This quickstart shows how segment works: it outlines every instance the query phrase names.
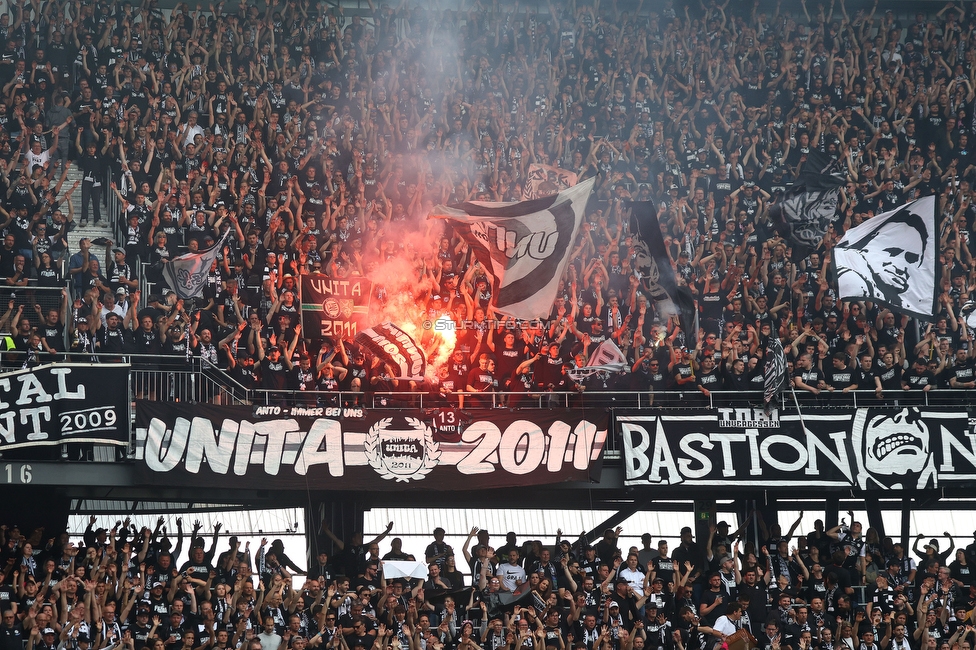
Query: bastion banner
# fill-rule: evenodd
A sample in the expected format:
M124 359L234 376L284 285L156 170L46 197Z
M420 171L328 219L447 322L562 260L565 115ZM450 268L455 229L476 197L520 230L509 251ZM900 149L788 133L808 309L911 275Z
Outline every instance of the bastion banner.
M183 485L206 487L238 487L397 490L464 490L577 481L599 481L608 426L608 414L553 410L512 412L435 409L368 410L360 408L300 406L218 406L178 404L138 401L136 407L136 456L144 482L176 481Z
M976 437L967 411L920 407L882 407L807 411L801 415L773 412L768 416L759 408L723 408L712 410L671 410L659 413L628 411L617 412L614 425L620 434L625 465L625 484L629 486L690 487L794 487L853 490L918 490L976 483Z
M124 445L128 443L128 424L127 386L129 367L125 365L67 364L50 364L0 375L0 453L8 450L73 443L94 443L106 445Z

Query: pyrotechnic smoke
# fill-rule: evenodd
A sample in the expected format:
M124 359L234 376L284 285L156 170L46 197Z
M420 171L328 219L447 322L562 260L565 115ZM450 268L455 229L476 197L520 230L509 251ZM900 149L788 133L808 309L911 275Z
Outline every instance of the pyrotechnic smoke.
M456 336L453 324L446 312L430 314L426 311L426 303L430 296L438 292L439 288L427 272L435 255L440 232L436 230L420 229L419 224L414 224L412 228L401 228L397 234L398 245L396 255L390 259L380 262L368 272L369 279L375 284L382 287L385 300L372 300L370 308L370 323L378 323L389 321L397 325L413 338L425 351L428 361L428 375L433 376L437 368L448 360L455 346ZM433 325L440 318L440 323Z

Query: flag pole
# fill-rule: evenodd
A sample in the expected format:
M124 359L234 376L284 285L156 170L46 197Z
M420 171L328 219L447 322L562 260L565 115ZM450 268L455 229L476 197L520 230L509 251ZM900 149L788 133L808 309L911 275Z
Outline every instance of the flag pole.
M807 430L802 414L799 401L792 381L790 381L790 391L792 395L797 411L799 420L803 429Z

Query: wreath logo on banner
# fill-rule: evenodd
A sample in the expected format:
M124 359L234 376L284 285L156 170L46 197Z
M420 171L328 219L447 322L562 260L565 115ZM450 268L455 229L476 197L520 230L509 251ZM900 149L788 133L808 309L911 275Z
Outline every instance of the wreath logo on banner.
M438 463L441 453L430 428L418 418L405 418L408 428L392 429L392 418L385 418L378 421L368 430L364 443L364 451L370 466L384 479L404 482L423 479Z

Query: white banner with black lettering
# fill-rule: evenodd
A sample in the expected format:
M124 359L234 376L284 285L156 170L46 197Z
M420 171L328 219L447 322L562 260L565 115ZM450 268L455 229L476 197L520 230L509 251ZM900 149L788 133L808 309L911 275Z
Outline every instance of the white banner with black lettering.
M915 490L976 483L976 440L966 411L920 407L830 409L805 412L801 421L797 414L781 414L775 410L769 415L759 408L724 408L713 410L671 410L657 413L617 412L614 426L621 436L625 470L625 486L733 488L797 487L801 488L881 490Z

